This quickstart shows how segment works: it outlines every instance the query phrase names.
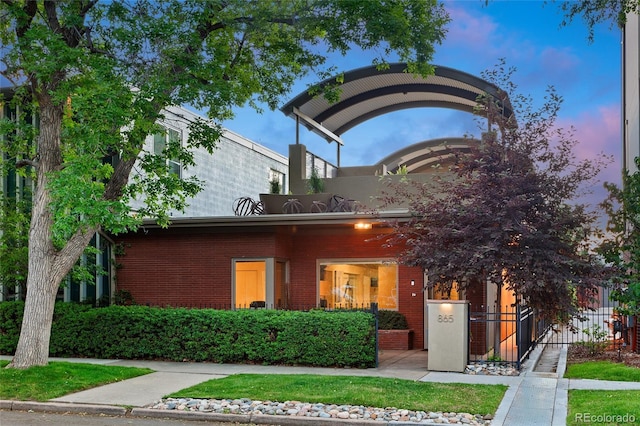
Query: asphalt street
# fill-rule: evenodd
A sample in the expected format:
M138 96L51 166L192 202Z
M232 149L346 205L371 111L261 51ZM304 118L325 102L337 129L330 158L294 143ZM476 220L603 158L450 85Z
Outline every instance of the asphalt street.
M124 425L141 426L191 426L204 424L200 421L192 421L171 419L128 417L96 415L59 414L36 412L10 411L0 411L0 424L3 426L41 426L45 425L50 426L120 426ZM234 424L226 422L206 422L206 426L228 426Z

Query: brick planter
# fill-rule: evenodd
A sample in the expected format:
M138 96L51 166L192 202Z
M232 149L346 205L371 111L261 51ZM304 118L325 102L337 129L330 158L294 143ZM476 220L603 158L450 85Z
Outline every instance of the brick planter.
M382 350L409 350L413 348L413 330L378 330L378 348Z

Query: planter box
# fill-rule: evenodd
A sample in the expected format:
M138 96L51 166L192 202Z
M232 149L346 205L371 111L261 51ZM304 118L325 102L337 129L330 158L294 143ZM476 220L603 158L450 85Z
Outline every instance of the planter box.
M382 350L409 350L413 349L413 330L378 330L378 348Z
M263 203L265 214L280 214L287 213L284 208L284 205L290 200L297 199L300 203L298 213L311 213L315 211L312 209L313 201L322 202L328 209L332 194L327 193L320 193L316 194L292 194L288 195L280 194L259 194L261 202Z

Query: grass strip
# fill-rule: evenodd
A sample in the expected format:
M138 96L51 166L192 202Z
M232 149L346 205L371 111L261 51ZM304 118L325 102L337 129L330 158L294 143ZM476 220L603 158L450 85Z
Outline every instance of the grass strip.
M632 424L636 425L640 423L640 390L569 390L568 413L566 424L569 426L574 426L587 424L594 425L615 425Z
M169 397L185 397L209 399L225 399L248 398L255 400L287 401L291 400L314 403L359 405L384 408L391 407L420 411L464 412L475 414L493 414L497 409L508 386L498 385L478 385L420 382L400 379L353 376L293 375L267 375L239 374L220 379L211 380L169 395Z
M6 369L7 361L0 361L0 399L13 400L25 400L44 401L98 386L123 380L147 374L154 371L150 369L64 362L52 362L45 366L36 366L25 369Z
M565 378L578 379L590 379L616 381L623 381L640 382L640 369L609 361L587 361L568 365L565 374Z

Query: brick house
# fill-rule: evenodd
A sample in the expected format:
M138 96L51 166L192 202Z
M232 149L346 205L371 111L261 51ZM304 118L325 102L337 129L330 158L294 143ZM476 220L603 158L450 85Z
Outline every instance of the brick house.
M365 120L388 112L411 107L440 107L457 109L472 113L478 96L495 94L497 88L475 76L439 66L433 76L419 78L404 72L405 64L392 64L388 70L378 71L373 66L345 73L341 100L333 105L303 93L281 108L284 113L337 147L337 164L332 164L310 153L299 141L289 146L288 183L291 195L282 195L275 208L249 194L237 193L235 216L176 217L167 230L148 222L139 232L113 237L119 249L116 291L126 291L138 304L231 308L261 307L294 309L307 308L347 308L378 303L381 309L397 310L405 315L412 330L414 348L426 348L425 300L429 298L460 298L464 295L440 295L425 290L423 270L397 263L398 248L385 247L383 237L393 231L389 222L408 217L406 207L399 206L381 211L382 175L395 180L402 177L387 175L402 168L410 179L429 180L438 171L431 166L436 162L446 165L454 152L467 149L478 141L459 137L421 142L393 153L371 166L341 167L339 158L344 142L339 135ZM323 178L325 194L314 203L302 201L313 169ZM464 297L483 309L493 309L496 290L484 289ZM495 338L493 330L484 330L478 349L484 352ZM239 208L239 201L249 203L250 208Z

